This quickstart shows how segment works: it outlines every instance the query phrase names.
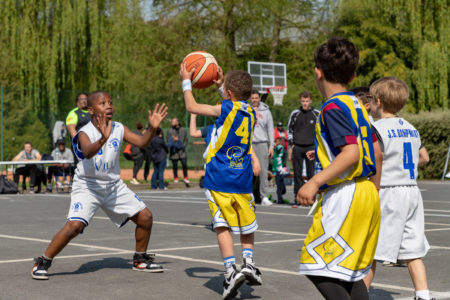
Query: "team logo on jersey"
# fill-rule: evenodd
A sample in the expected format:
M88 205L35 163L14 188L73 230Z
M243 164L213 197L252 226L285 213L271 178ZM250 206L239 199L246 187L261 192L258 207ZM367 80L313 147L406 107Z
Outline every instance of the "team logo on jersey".
M120 143L119 139L115 138L114 138L108 143L108 147L111 148L115 149L114 150L114 152L118 152L119 151Z
M77 212L83 210L83 206L81 202L77 202L73 204L72 208L73 212Z
M139 202L143 202L142 201L135 193L134 196Z
M242 169L243 167L243 159L244 149L238 146L233 146L228 149L226 153L227 156L230 161L230 167L234 169Z
M103 153L103 149L101 148L97 154L98 155L102 155Z
M404 124L402 123L404 123L402 119L399 119L399 124L402 125Z

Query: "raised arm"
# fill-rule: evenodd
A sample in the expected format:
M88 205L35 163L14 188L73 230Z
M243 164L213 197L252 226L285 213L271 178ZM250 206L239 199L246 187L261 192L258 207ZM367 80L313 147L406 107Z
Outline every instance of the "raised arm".
M96 116L96 122L93 122L94 126L98 129L102 136L100 139L92 143L91 143L90 139L86 133L82 131L78 133L78 139L79 145L83 154L86 159L89 159L96 155L104 144L105 144L111 133L112 121L107 122L105 115Z
M196 122L196 114L192 114L191 112L190 122L189 131L191 137L197 138L201 138L202 136L201 130L197 129Z
M151 110L148 111L148 121L150 125L149 129L145 131L145 132L142 136L134 133L125 126L124 127L124 140L127 142L140 148L144 148L153 138L155 134L157 129L160 125L162 121L167 115L167 107L165 104L159 105L157 103L152 114Z
M201 104L197 103L192 93L191 87L191 82L190 82L192 75L195 70L195 66L191 71L187 72L185 62L180 67L180 76L183 82L187 86L184 90L184 96L186 108L188 112L200 115L211 116L218 117L221 112L221 105L214 105Z

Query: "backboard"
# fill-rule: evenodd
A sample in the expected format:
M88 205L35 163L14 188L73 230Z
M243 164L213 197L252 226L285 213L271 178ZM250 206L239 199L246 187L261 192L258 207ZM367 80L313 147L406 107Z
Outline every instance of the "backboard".
M286 64L280 63L257 62L253 61L248 61L248 72L251 76L253 81L253 85L254 89L258 90L262 94L266 94L268 88L276 86L282 86L287 87L286 72ZM287 93L287 89L284 89L283 93L286 94Z

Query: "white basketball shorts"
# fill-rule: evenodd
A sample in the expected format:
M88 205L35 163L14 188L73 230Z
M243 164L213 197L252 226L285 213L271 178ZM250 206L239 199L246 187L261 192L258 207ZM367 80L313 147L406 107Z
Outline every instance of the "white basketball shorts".
M375 255L375 260L395 262L399 259L404 260L420 258L425 256L430 247L426 238L424 231L424 212L421 193L417 186L396 186L394 187L384 187L380 189L380 196L381 214L379 238Z
M128 220L146 207L146 206L139 197L124 184L122 179L113 183L103 184L80 182L74 181L72 188L70 208L67 219L70 221L82 221L87 227L99 207L102 208L111 220L118 227L123 226Z

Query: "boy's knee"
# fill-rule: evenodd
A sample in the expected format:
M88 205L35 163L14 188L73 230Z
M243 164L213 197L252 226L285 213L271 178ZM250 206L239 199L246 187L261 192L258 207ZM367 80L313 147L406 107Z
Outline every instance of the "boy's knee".
M77 236L78 234L82 233L85 227L85 225L83 222L77 221L68 221L65 226L66 231L66 235L70 238L73 238Z
M135 223L140 226L143 227L148 227L152 226L153 222L153 216L151 211L146 208L145 209L141 211L136 215L136 219Z

